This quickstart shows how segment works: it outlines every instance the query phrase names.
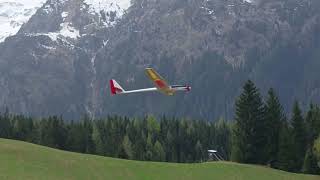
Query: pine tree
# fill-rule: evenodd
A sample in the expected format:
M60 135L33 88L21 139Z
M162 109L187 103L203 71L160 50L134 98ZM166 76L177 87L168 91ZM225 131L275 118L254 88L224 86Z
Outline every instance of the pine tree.
M162 145L159 141L155 141L157 142L154 144L154 147L153 160L160 161L165 161L165 152Z
M147 128L148 132L150 132L152 136L152 141L154 137L155 139L156 137L160 132L160 125L155 118L156 117L154 117L150 115L151 116L148 116L146 120L147 120Z
M9 111L7 109L3 116L1 114L0 117L0 137L3 138L10 138L10 137L12 134L12 129L10 121Z
M134 159L141 160L145 160L145 151L147 138L144 132L143 131L143 122L141 120L137 119L135 119L133 123L133 128L134 128L136 132L134 134L134 141L133 147L134 155Z
M272 167L277 158L278 149L279 145L279 138L281 127L285 118L285 116L283 112L283 108L280 103L278 98L275 93L273 89L268 90L268 95L265 107L265 116L266 126L265 126L268 139L266 149L267 147L268 162L272 164L271 165Z
M285 120L281 128L280 132L278 153L277 154L277 161L275 165L278 168L285 171L294 171L294 162L295 164L294 157L294 152L292 152L293 147L294 149L294 144L291 130L287 122Z
M319 137L315 140L314 145L313 149L314 147L314 153L318 160L318 165L320 168L320 134Z
M13 123L13 130L12 128L13 133L13 137L18 140L23 140L22 138L24 134L23 129L23 123L19 118L18 116L15 116L12 121Z
M30 134L30 141L28 141L36 144L40 144L40 124L38 120L36 120L32 119L33 126L32 130Z
M298 172L301 171L306 151L306 129L304 119L298 103L297 101L294 102L292 119L291 121L293 129L292 133L294 142L294 146L293 150L295 153L294 159L295 161L294 165L295 165L294 171Z
M42 119L40 123L40 127L39 136L40 134L39 142L42 146L43 145L51 147L55 147L54 144L54 139L52 135L53 133L53 129L51 121L52 121L50 116L48 119Z
M51 136L53 137L54 143L55 148L61 149L65 149L66 138L67 134L62 117L58 118L57 116L53 116L51 122L52 132Z
M228 160L230 156L230 151L231 141L230 143L231 137L231 131L230 124L228 124L225 120L221 119L219 121L211 125L213 126L215 131L214 133L214 137L211 138L215 140L214 141L213 145L218 148L216 148L221 156L226 160ZM210 138L210 134L206 137Z
M318 163L312 148L310 149L308 149L305 156L304 161L304 162L302 170L303 173L312 174L320 174L320 166L319 168Z
M83 134L85 149L85 153L90 153L94 152L95 148L94 149L94 144L92 138L92 131L93 129L92 124L92 120L86 115L83 119L82 126L83 130Z
M68 127L68 133L66 141L67 146L67 150L75 152L83 152L85 151L83 137L83 130L81 125L76 123L71 122L71 123ZM42 122L41 123L42 125Z
M127 134L125 137L124 135L124 139L122 144L123 146L124 151L128 159L133 159L133 157L134 153L132 148L132 144Z
M105 155L105 150L104 143L102 139L101 130L99 129L103 128L103 122L99 121L96 121L93 125L92 138L95 148L95 153L99 155Z
M320 110L318 106L313 104L310 104L310 107L307 113L306 120L307 139L307 144L308 148L311 148L315 139L316 139L320 132Z
M235 117L236 124L234 129L233 148L232 156L234 161L245 163L265 163L266 156L265 147L267 143L267 138L265 132L264 109L261 97L259 92L252 81L248 80L244 86L243 91L236 103L236 119Z
M198 140L195 146L195 161L198 162L202 162L203 158L203 152L204 154L203 149L202 144L201 144L199 140Z
M146 150L145 159L150 161L153 160L153 146L151 136L151 134L149 133L147 138L146 145Z
M171 132L170 131L170 130L167 131L166 140L166 157L169 162L177 162L176 153L177 155L175 145L174 138Z

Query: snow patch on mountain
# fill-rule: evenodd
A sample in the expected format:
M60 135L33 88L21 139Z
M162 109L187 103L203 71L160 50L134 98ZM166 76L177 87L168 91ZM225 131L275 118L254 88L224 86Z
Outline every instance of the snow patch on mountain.
M71 0L48 0L44 7L43 6L42 11L46 13L47 14L52 14L54 12L58 12L58 8L65 5L66 1L67 2Z
M68 12L63 12L61 15L61 16L64 20L69 14Z
M39 8L47 1L45 0L0 0L0 42L2 42L8 37L16 34L24 23L26 23L37 10Z
M101 19L102 19L106 26L111 26L115 24L117 20L121 18L126 11L131 5L131 4L130 0L84 0L84 3L88 5L89 5L89 12L93 14L97 14L100 15Z
M65 23L61 24L62 27L59 33L60 34L65 37L69 37L70 38L75 39L79 37L80 37L79 30L78 30L73 27L72 27L70 23Z
M73 27L72 28L72 24L68 22L65 22L60 25L61 29L59 31L55 32L44 33L28 34L30 36L39 36L43 35L47 36L53 41L57 41L58 38L67 38L76 39L81 36L80 35L79 30L78 30Z
M244 2L251 3L254 1L252 0L243 0Z

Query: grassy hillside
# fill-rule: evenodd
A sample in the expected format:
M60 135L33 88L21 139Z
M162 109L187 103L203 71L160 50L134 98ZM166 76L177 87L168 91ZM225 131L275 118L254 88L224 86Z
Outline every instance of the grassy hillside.
M148 180L153 179L179 179L184 180L193 179L212 179L235 180L249 180L257 179L262 180L266 179L277 180L319 180L320 176L314 176L293 174L262 167L221 162L215 163L191 164L154 163L150 162L143 162L123 160L61 151L36 145L12 140L0 139L0 179L69 179L73 179L77 180L82 179L113 179L111 180L128 179Z

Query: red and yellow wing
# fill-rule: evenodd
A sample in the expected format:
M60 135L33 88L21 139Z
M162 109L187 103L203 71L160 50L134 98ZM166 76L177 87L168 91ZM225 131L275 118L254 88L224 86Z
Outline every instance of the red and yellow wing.
M162 92L166 94L167 95L173 95L174 92L173 91L164 79L155 71L151 68L146 68L146 73L148 76L154 83L157 89Z

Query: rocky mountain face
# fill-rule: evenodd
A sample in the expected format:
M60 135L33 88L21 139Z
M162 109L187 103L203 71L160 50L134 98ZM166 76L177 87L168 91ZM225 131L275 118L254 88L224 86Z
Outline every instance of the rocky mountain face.
M7 107L12 111L20 113L44 116L56 114L61 114L69 118L76 118L81 115L88 113L92 115L92 95L93 83L95 76L95 69L93 59L98 50L107 44L105 40L109 35L109 29L119 18L117 12L124 11L117 5L118 9L109 10L114 4L104 4L104 10L96 9L96 3L92 0L83 1L75 0L49 0L35 13L27 23L22 26L18 33L14 36L8 37L1 46L0 54L1 80L0 86L3 90L0 96L2 108Z
M311 101L320 103L320 82L319 78L320 56L320 1L316 0L190 0L133 0L129 1L67 0L49 0L22 26L17 34L6 39L0 46L0 103L2 108L7 107L12 111L40 116L60 114L68 118L76 118L85 113L98 117L110 114L135 115L143 115L147 113L213 119L220 117L232 118L235 97L240 93L243 82L249 78L255 81L264 94L269 86L277 90L287 111L295 98L301 100L305 105ZM115 78L126 89L149 87L153 86L144 73L145 67L153 67L171 83L189 84L193 87L191 93L185 94L181 93L173 97L166 97L158 93L134 94L126 96L111 96L108 87L108 79Z

